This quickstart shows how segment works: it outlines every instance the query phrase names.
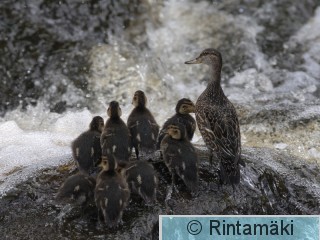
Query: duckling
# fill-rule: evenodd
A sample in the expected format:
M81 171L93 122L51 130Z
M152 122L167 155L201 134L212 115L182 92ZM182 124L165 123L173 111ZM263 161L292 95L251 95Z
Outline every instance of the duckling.
M221 78L222 58L220 52L215 49L209 48L211 49L205 49L198 57L193 60L185 62L185 64L198 64L203 63L210 66L211 74L211 78L205 90L199 97L196 103L195 110L196 120L201 134L207 147L208 147L211 152L210 160L212 160L212 154L215 153L220 161L220 184L232 184L232 186L240 182L240 171L239 164L245 165L241 158L241 140L239 123L236 111L233 105L225 95L221 87Z
M186 132L185 126L182 124L177 122L173 123L167 127L167 133L163 139L161 143L161 149L165 163L167 167L172 175L172 183L174 186L174 173L176 173L184 182L188 189L192 192L196 192L198 188L198 157L194 148L187 137Z
M87 202L94 197L94 190L96 182L94 178L82 173L78 173L74 175L67 178L58 191L56 198L60 200L63 199L69 199L76 200L79 204L83 204Z
M78 169L82 172L87 174L91 174L94 172L94 168L100 163L101 159L101 152L100 137L104 126L104 122L103 118L99 116L95 116L90 123L89 130L83 133L74 140L71 145L72 149L73 157L76 162Z
M127 205L130 197L130 191L127 183L124 178L122 174L117 171L117 161L110 155L106 156L103 156L100 166L103 167L101 171L98 175L96 180L95 195L95 202L98 209L98 218L100 218L102 214L105 224L109 227L117 227L121 220L122 219L123 211Z
M117 159L123 161L128 161L131 154L131 145L130 134L128 129L126 125L121 118L122 112L117 101L112 101L109 105L107 112L109 118L106 122L104 129L101 136L102 155L105 156L112 154Z
M143 153L144 155L148 155L154 153L156 149L156 144L159 130L159 126L154 118L152 114L146 106L147 99L143 91L139 90L135 92L132 103L135 107L130 114L127 121L127 125L130 131L132 143L133 147L134 147L137 159L139 159L139 153Z
M187 138L191 141L193 137L196 127L196 123L195 119L189 114L195 112L195 107L194 103L190 100L186 98L183 98L178 101L175 109L176 113L164 123L161 130L159 134L157 145L157 149L161 148L160 147L161 142L165 135L166 130L169 125L175 122L178 122L182 124L186 127L187 134Z
M125 170L125 174L127 182L129 185L131 192L140 195L143 200L148 204L153 203L156 199L156 194L157 190L158 180L156 173L152 165L146 161L134 161L136 162L124 163L127 165L122 166Z

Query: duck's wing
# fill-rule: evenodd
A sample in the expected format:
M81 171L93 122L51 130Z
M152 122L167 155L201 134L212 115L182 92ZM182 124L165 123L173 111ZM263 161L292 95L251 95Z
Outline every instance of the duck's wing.
M239 162L241 152L240 139L240 131L238 119L236 113L232 108L227 111L223 111L223 113L218 111L210 111L202 112L198 115L197 120L199 121L198 125L207 146L211 148L215 151L219 153L223 158L230 158L234 159L235 164Z
M179 122L183 124L186 128L187 134L190 141L193 137L196 127L196 122L194 118L189 114L186 114L184 115L179 118Z
M173 141L171 140L169 135L166 135L161 143L161 145L160 149L162 152L164 159L165 162L167 166L171 166L172 163L175 162L175 161L178 156L179 159L179 155L177 150L178 148L176 144L176 141Z

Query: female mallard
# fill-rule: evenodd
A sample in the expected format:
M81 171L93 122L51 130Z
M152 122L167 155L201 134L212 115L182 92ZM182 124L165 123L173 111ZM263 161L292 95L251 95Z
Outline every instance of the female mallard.
M176 109L176 114L174 115L165 122L159 134L157 146L157 149L161 148L160 147L161 142L164 137L166 133L166 128L171 124L175 122L178 122L182 124L186 127L187 134L187 138L191 141L193 137L196 127L196 123L195 119L189 114L195 112L195 107L194 103L190 100L186 98L182 98L177 102Z
M158 138L159 126L156 121L152 114L146 106L147 99L143 91L139 90L135 92L132 103L135 107L132 111L128 117L127 123L131 136L132 145L135 149L137 159L139 159L139 154L141 153L146 156L152 155L155 152L157 139Z
M197 124L204 141L211 153L210 161L212 158L212 153L215 152L220 160L220 178L221 184L238 184L240 181L240 174L239 163L242 163L240 158L241 152L241 141L239 123L235 108L225 95L220 84L221 78L222 58L220 53L214 49L205 49L198 57L193 60L185 62L185 64L198 64L203 63L209 65L211 72L211 78L205 90L199 97L196 103L195 113Z

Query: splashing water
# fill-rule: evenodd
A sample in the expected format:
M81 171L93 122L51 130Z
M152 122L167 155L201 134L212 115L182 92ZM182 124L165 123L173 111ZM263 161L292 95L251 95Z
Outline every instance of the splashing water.
M0 229L4 236L13 239L38 237L55 239L75 237L81 239L104 239L106 234L113 239L131 239L133 233L142 239L150 239L150 232L156 232L158 215L173 209L176 214L319 214L320 198L319 172L320 146L320 3L315 0L228 1L131 1L129 5L126 0L112 1L59 1L29 0L25 1L1 1L0 6L3 13L0 29L4 36L1 40L0 81ZM222 86L225 93L234 104L239 116L243 147L242 156L247 166L241 169L241 180L235 201L226 186L225 192L217 188L216 166L210 166L201 156L200 171L199 196L192 198L181 190L182 197L167 191L166 187L170 178L163 163L156 163L155 168L159 174L158 202L151 209L133 200L123 214L123 227L111 231L97 227L97 215L94 203L85 209L79 206L65 205L55 202L54 197L63 180L70 175L71 157L71 141L88 128L92 117L98 115L107 118L106 109L110 101L116 100L120 102L125 122L133 106L131 102L134 91L141 89L146 93L149 108L160 125L174 113L176 102L186 96L195 102L205 87L208 80L207 66L200 65L188 66L183 63L195 57L204 49L212 46L221 51L223 57ZM201 136L197 130L193 140L200 152L205 152ZM33 221L25 221L25 216L32 217ZM163 206L168 199L168 210Z
M66 29L55 28L53 23L57 21L54 17L46 15L45 11L48 7L31 1L28 9L35 14L38 10L41 14L30 20L35 23L33 27L39 31L36 24L43 18L51 26L50 31L60 37L59 42L69 42L64 51L57 46L52 55L39 55L37 61L43 63L45 75L28 67L28 81L32 81L39 94L38 98L32 98L21 93L20 105L17 109L5 107L0 120L0 173L1 191L15 183L11 180L19 176L32 174L29 170L34 167L55 166L71 158L70 142L87 128L93 115L100 115L106 119L106 107L111 100L120 101L125 121L132 107L130 102L134 92L138 89L145 91L148 98L148 105L160 125L173 114L176 102L183 96L195 101L205 87L208 77L205 66L188 66L183 63L196 56L206 47L215 47L221 51L224 59L222 82L224 91L237 108L241 124L243 145L279 149L302 158L307 161L319 164L320 149L319 66L319 34L320 7L311 1L305 8L309 15L299 20L294 27L289 27L290 23L286 15L281 15L286 7L286 0L281 7L274 3L246 5L229 4L229 1L217 2L170 1L151 3L143 3L144 13L132 9L124 4L110 11L129 11L129 19L121 18L113 22L116 29L110 31L99 25L99 17L104 20L103 3L91 6L85 4L77 6L74 11L83 11L90 19L93 25L85 27L81 25L82 18L71 12L77 21L70 36ZM270 17L270 12L278 12L274 21L282 21L287 26L284 37L280 26L270 37L266 32L269 26L264 21ZM275 56L271 56L274 50L267 47L272 36L276 42L283 37L281 49ZM65 11L67 5L54 6L58 15L62 18L61 11ZM197 131L194 142L203 143ZM293 14L298 10L292 6L287 14ZM6 76L15 76L8 67ZM25 66L28 66L28 57L25 55ZM80 44L70 43L77 40ZM33 26L25 26L27 30ZM103 38L98 34L103 32Z

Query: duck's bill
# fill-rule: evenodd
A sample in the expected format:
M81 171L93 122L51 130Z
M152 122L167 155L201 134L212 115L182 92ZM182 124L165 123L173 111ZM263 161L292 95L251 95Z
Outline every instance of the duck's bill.
M194 59L189 61L186 61L185 64L200 64L201 62L199 58Z
M188 107L190 113L195 113L195 105L193 105L191 106Z

